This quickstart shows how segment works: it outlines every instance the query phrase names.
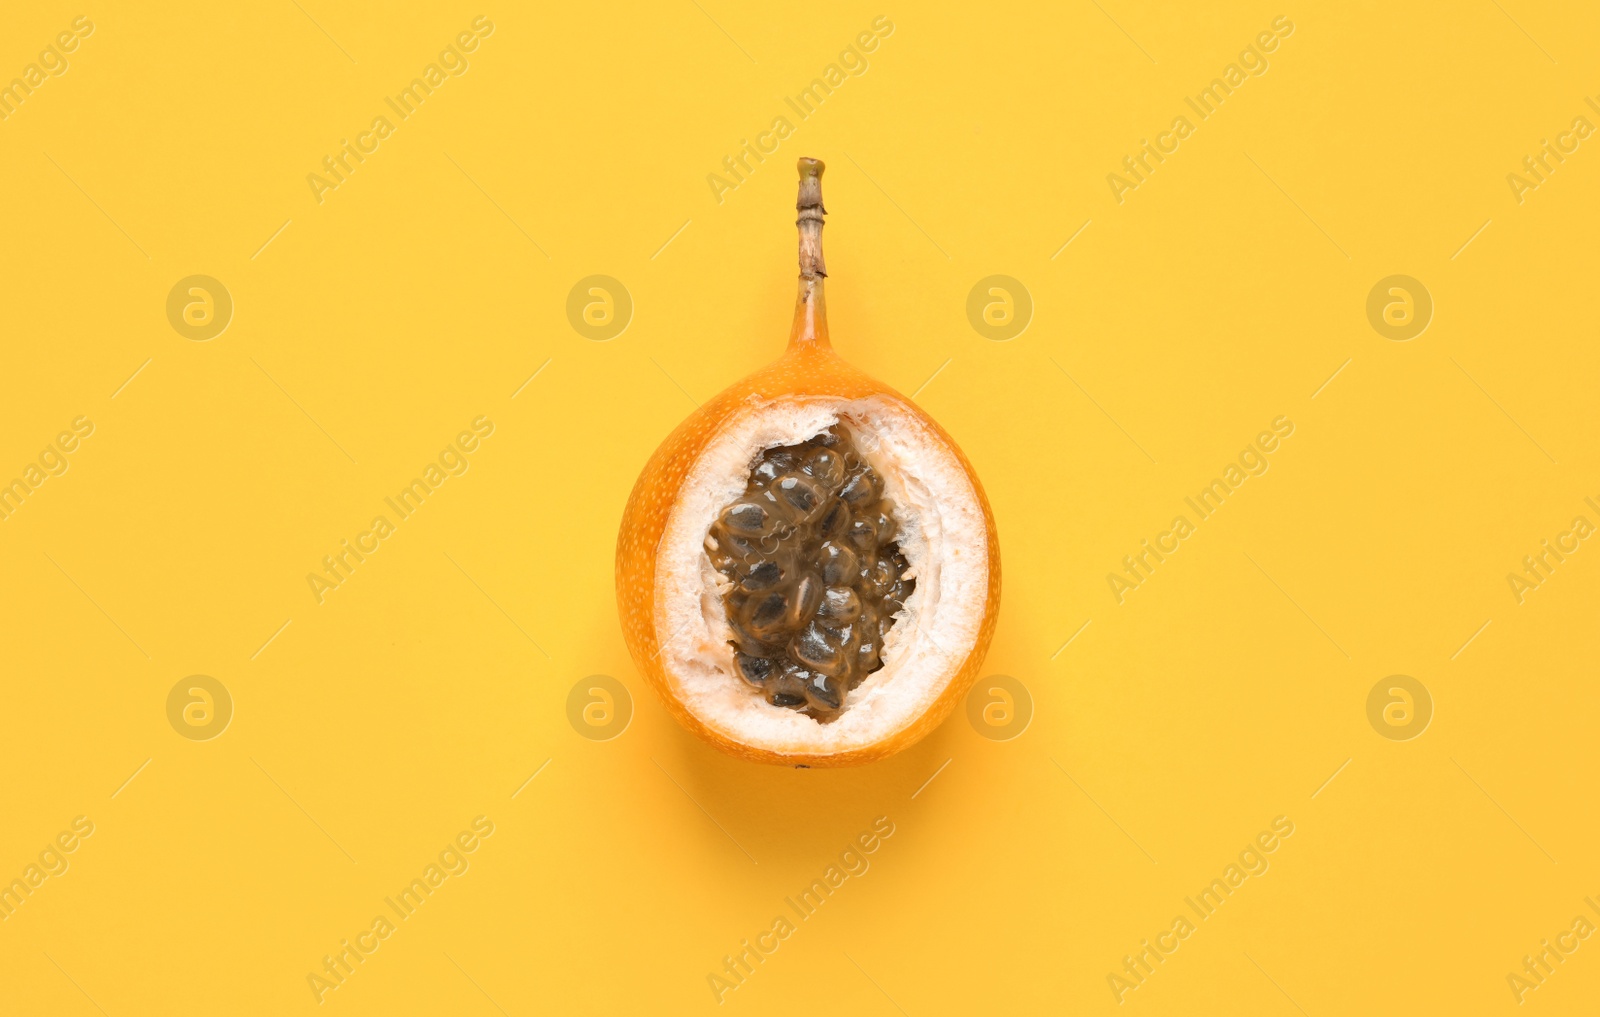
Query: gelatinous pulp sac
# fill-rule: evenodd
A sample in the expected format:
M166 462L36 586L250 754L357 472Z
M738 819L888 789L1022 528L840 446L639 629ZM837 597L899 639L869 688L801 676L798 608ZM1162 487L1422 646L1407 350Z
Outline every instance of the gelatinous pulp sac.
M737 672L772 704L802 710L822 721L841 710L846 693L882 666L881 648L895 616L914 589L915 581L895 539L898 529L891 502L883 496L883 481L859 453L847 428L838 425L802 444L768 449L755 461L744 496L727 507L710 527L705 546L714 566L733 583L723 602L732 631Z

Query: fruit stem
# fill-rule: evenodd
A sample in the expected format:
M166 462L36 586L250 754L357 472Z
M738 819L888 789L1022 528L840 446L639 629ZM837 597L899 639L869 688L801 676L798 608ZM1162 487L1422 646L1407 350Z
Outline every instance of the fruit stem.
M829 346L823 282L827 275L821 243L821 235L826 210L823 204L820 183L825 167L823 161L803 156L798 160L799 188L796 207L798 212L800 283L790 344L811 343L822 346Z
M819 160L803 156L797 163L800 179L797 203L799 238L799 261L802 278L812 279L827 276L821 244L821 233L826 212L822 201L820 181L826 166Z

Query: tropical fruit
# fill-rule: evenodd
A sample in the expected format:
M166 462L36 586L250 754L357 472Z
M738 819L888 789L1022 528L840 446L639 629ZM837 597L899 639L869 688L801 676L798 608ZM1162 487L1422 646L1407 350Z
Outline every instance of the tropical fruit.
M824 296L822 162L799 160L799 289L788 347L778 360L725 390L685 420L646 463L624 511L616 558L617 597L624 634L633 660L679 722L721 749L749 760L796 766L842 766L879 759L915 742L945 719L974 682L994 632L1000 592L999 550L991 510L971 465L947 433L913 402L847 364L831 347Z

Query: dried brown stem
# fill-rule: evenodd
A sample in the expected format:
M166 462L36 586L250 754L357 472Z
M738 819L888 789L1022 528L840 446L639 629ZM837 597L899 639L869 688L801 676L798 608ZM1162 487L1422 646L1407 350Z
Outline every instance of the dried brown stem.
M799 261L802 279L813 280L827 277L821 242L821 234L826 211L822 201L820 181L826 166L819 160L803 156L797 163L800 177L797 203L799 239Z

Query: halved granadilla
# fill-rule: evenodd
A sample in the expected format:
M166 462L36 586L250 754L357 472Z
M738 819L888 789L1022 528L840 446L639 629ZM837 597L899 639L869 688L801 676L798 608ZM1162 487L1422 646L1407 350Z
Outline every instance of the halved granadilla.
M679 721L723 750L750 760L797 766L841 766L882 758L913 743L945 719L974 682L993 634L999 602L999 554L992 514L975 472L948 434L914 403L847 364L831 348L823 299L821 161L799 160L800 289L788 348L777 361L724 391L679 425L644 467L625 509L615 572L624 634L635 662Z

